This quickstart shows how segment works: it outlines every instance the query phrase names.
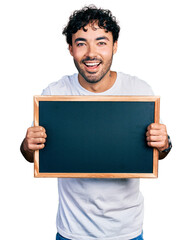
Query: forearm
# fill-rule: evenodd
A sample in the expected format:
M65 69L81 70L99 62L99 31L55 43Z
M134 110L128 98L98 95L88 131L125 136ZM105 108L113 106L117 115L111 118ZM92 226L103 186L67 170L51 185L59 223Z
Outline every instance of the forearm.
M46 134L45 130L42 126L38 126L36 127L31 127L27 129L26 137L24 139L21 145L20 150L25 159L30 162L34 162L34 154L35 150L39 150L44 148L46 140L47 135Z
M34 156L33 158L34 154L34 151L30 150L27 149L25 145L25 138L21 144L20 149L20 150L22 154L27 161L32 163L33 161L34 163Z
M163 159L168 155L172 148L172 143L170 138L169 135L167 135L168 139L168 148L164 149L166 150L160 151L159 152L159 158L160 160Z
M160 152L159 150L159 160L161 160L165 158L168 154L170 152Z

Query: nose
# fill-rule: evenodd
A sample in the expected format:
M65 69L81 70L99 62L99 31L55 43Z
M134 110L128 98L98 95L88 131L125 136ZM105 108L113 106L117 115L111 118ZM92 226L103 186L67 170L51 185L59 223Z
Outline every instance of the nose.
M92 58L93 58L97 56L96 47L95 48L94 44L89 44L87 48L86 56Z

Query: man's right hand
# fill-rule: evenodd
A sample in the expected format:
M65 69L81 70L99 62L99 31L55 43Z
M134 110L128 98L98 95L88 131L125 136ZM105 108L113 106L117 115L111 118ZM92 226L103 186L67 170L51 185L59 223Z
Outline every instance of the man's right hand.
M42 126L39 126L35 127L31 127L27 129L27 131L26 136L21 145L21 151L23 155L29 162L33 162L33 154L35 150L39 150L44 148L45 146L46 139L47 137L45 128L42 127Z
M31 127L27 129L26 138L25 136L24 144L24 148L29 151L33 151L43 149L45 147L46 137L47 137L45 129L41 126L36 126L38 127Z

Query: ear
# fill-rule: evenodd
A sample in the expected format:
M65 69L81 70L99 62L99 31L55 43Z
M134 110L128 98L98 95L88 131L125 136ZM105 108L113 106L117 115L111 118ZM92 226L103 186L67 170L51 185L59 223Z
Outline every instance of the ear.
M71 55L72 57L73 55L73 49L72 45L69 44L68 48Z
M118 42L116 42L118 41L114 42L113 47L113 53L114 55L117 51L118 46Z

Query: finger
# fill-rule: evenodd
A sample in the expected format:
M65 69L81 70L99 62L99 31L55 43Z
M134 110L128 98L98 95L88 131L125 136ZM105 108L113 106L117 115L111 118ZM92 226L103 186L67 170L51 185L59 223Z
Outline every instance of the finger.
M33 138L28 141L30 145L31 144L41 144L46 142L46 139L44 138Z
M45 132L41 132L37 131L39 132L31 132L27 133L27 136L25 136L29 139L34 138L47 138L47 134Z
M153 136L149 136L145 139L149 142L163 142L163 144L166 140L166 136L163 136L155 135Z
M162 134L161 130L149 130L146 132L146 136L155 136L162 135ZM163 135L164 135L164 134L163 133Z
M35 126L28 128L27 132L46 132L45 128L41 126Z
M149 136L151 137L147 137L147 142L148 146L155 148L156 148L160 151L164 150L164 149L168 148L169 145L167 136Z
M156 129L158 129L159 128L157 124L155 123L150 124L147 128L147 130Z
M149 125L147 129L148 130L159 130L163 129L166 130L166 126L163 124L157 123L153 123Z
M164 147L164 143L160 142L147 142L148 146L151 147L159 149L159 150Z
M45 146L46 139L44 138L33 138L35 139L31 139L27 140L26 138L26 146L29 151L39 150L40 149L44 148Z
M28 128L26 135L26 138L30 139L31 138L35 138L42 137L46 138L47 137L46 133L45 128L44 128L40 126L36 127L32 127Z
M28 146L30 150L34 150L32 151L43 149L45 146L45 144L29 144Z

